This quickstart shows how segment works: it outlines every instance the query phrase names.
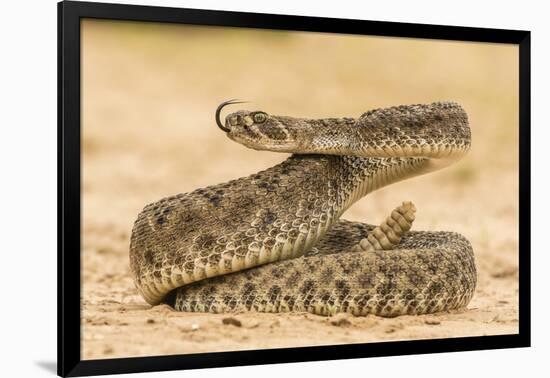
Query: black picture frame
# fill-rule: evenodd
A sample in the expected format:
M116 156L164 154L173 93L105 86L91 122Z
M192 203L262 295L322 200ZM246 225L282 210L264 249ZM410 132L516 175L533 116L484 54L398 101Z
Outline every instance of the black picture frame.
M174 8L164 7L65 1L58 3L58 375L63 376L74 376L142 372L307 361L344 359L365 357L524 347L530 346L530 84L530 31L525 31L340 19ZM81 194L80 91L80 22L82 18L125 20L286 30L416 38L421 38L514 44L519 46L519 176L519 314L519 334L507 335L385 342L358 344L178 355L92 360L81 360L80 285L80 254L74 252L80 249L81 230L80 207Z

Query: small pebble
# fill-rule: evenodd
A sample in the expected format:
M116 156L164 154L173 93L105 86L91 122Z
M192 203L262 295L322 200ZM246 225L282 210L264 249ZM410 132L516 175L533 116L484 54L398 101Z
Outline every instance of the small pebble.
M270 329L271 329L275 327L281 326L280 325L280 320L278 319L276 319L269 325Z
M255 328L259 327L259 322L255 321L251 321L253 322L249 322L246 328L252 329Z
M241 327L242 325L241 321L232 317L227 317L222 319L222 323L226 325L232 325L237 327Z
M154 324L155 322L155 320L151 318L149 318L148 320L147 318L147 323L150 324Z
M113 348L109 347L106 347L103 352L105 353L103 354L112 354L114 352Z
M441 323L440 321L434 320L425 320L425 324L430 325L440 325Z
M192 331L196 331L200 329L198 328L200 328L198 324L194 323L196 324L192 324L191 329Z
M349 326L352 324L349 320L345 314L337 314L330 319L330 324L334 325L332 326L345 327Z

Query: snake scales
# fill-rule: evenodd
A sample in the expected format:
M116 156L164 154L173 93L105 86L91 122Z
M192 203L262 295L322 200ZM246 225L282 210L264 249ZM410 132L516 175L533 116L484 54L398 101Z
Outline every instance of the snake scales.
M473 296L476 283L476 272L471 244L462 236L452 232L425 232L409 231L415 215L415 206L405 201L378 227L339 219L345 210L364 195L386 185L449 165L467 153L470 147L470 131L466 113L458 104L448 102L394 107L369 111L358 118L307 119L270 115L264 112L239 111L228 115L222 124L219 115L222 107L233 102L229 101L221 104L216 113L216 121L232 140L254 149L295 153L282 163L246 177L162 199L145 207L134 224L130 246L130 265L137 289L149 304L167 303L182 311L221 312L252 310L265 312L306 311L322 315L346 312L358 315L374 314L382 316L429 313L465 307Z

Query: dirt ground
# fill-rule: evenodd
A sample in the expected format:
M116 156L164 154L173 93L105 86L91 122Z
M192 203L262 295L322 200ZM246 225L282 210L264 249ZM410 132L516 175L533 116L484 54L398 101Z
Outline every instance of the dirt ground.
M507 45L247 30L84 20L82 24L82 244L80 252L82 263L82 359L91 359L349 343L518 333L518 106L517 47ZM402 200L412 200L418 209L415 230L452 230L462 233L473 243L478 271L478 288L467 309L455 312L392 318L339 316L328 318L303 313L287 314L236 313L230 315L179 313L164 305L151 307L140 297L134 287L128 265L128 248L131 229L138 212L148 203L170 195L248 175L282 161L286 155L248 150L226 138L214 124L214 110L219 103L229 98L243 98L254 102L238 106L249 110L260 109L273 114L316 117L358 116L371 108L451 99L462 104L470 116L474 145L468 157L444 170L389 186L363 198L344 215L346 219L378 223Z

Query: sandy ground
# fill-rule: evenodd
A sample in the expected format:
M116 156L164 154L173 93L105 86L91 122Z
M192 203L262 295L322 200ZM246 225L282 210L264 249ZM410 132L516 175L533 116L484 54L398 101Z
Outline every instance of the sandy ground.
M82 358L89 359L333 344L518 333L518 303L517 50L514 46L299 33L236 30L84 20L83 24L82 85L82 139L83 155L82 244L80 253L82 258ZM413 200L418 210L415 230L454 230L467 236L474 246L478 271L478 288L467 309L450 313L393 318L337 316L330 319L309 314L274 314L240 313L228 315L179 313L164 305L151 308L136 292L128 268L128 246L133 221L145 204L173 194L247 175L283 160L285 155L248 150L228 140L213 123L214 108L223 100L237 97L255 101L242 107L295 116L357 116L368 109L405 103L421 103L448 99L460 102L469 113L473 134L473 149L467 158L446 170L392 185L362 199L345 214L346 219L379 223L401 200Z

